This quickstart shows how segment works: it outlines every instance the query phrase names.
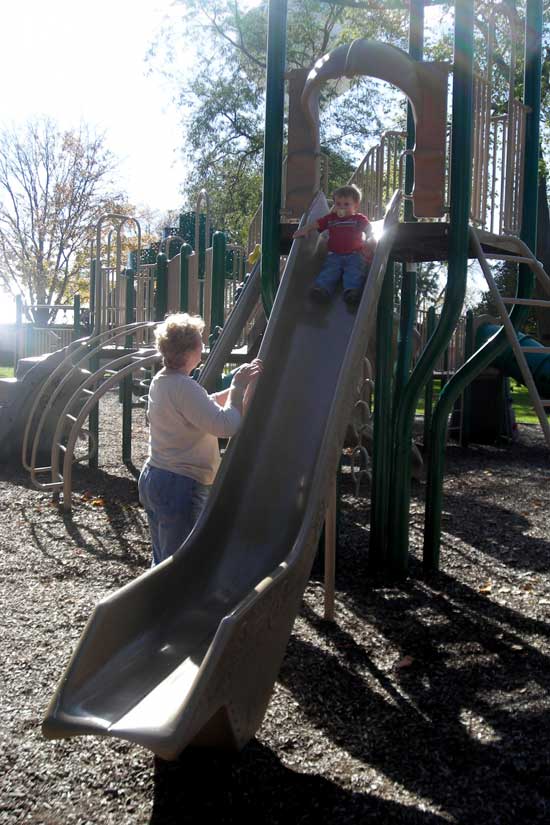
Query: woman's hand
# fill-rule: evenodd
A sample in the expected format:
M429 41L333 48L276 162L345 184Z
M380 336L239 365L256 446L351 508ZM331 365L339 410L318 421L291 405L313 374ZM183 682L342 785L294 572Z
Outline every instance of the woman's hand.
M244 364L234 373L232 381L234 386L240 389L246 389L251 382L259 377L263 369L263 365L261 359L254 359L252 362Z

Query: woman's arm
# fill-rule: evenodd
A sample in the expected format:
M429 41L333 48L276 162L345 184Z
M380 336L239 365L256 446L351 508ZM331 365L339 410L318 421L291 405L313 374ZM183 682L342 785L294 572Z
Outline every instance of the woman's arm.
M225 390L210 394L209 397L222 407L225 406L229 396L229 388L225 389Z
M236 433L241 421L244 390L233 386L227 391L228 399L223 407L194 381L186 382L181 399L181 411L187 420L199 430L221 438L227 438L232 436Z
M240 424L243 411L243 399L245 391L251 382L260 376L262 369L262 363L256 358L253 362L241 366L234 374L231 386L228 390L209 396L204 389L194 382L186 385L184 398L182 400L182 409L185 416L194 426L203 431L219 437L227 438L235 434ZM216 396L224 395L226 399L223 408Z

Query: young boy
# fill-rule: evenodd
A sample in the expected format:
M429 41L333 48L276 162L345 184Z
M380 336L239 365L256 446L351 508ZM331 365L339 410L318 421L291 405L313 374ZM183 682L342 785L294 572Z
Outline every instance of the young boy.
M342 276L344 292L343 297L348 305L357 306L360 300L369 264L372 259L372 251L365 242L365 238L369 233L370 222L366 216L358 212L362 193L354 184L337 188L333 194L334 205L331 211L317 221L308 224L294 233L293 238L305 237L314 229L320 232L328 230L328 254L324 264L310 292L311 298L322 303L328 301L335 291Z

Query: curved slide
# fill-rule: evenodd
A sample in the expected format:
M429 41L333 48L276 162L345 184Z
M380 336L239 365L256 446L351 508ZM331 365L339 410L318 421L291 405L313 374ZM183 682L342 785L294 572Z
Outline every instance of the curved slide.
M520 332L516 334L521 346L527 348L540 348L542 352L525 352L525 359L533 377L534 382L540 397L546 399L550 398L550 355L539 341ZM501 355L493 362L493 366L500 370L505 376L513 378L523 385L524 380L511 347L507 347ZM476 333L476 340L478 347L494 335L502 327L492 324L481 324Z
M252 738L262 721L310 572L324 518L327 490L336 466L356 391L357 376L375 323L377 302L393 240L392 224L397 220L400 198L397 192L388 210L387 229L378 246L359 309L352 313L338 294L328 307L313 306L306 296L324 253L316 236L294 242L260 352L265 367L241 431L231 443L207 505L191 535L175 555L102 601L95 609L52 700L42 729L49 739L86 734L120 737L143 745L165 759L175 759L187 745L240 749ZM306 220L318 218L328 208L323 196L316 197Z

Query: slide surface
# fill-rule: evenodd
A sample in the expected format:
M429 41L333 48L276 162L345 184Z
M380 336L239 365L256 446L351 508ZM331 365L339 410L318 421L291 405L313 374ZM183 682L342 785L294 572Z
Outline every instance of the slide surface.
M388 210L387 229L379 243L359 309L351 312L339 293L327 307L313 306L307 296L325 250L315 233L293 245L260 352L265 368L241 431L231 442L207 505L191 535L174 556L102 601L95 609L52 700L42 729L48 738L58 738L83 734L108 735L139 743L165 759L175 759L187 745L240 749L253 737L263 718L310 572L324 518L327 490L336 468L368 340L374 330L378 298L391 247L400 198L397 192ZM314 220L328 209L324 197L319 195L305 219Z

